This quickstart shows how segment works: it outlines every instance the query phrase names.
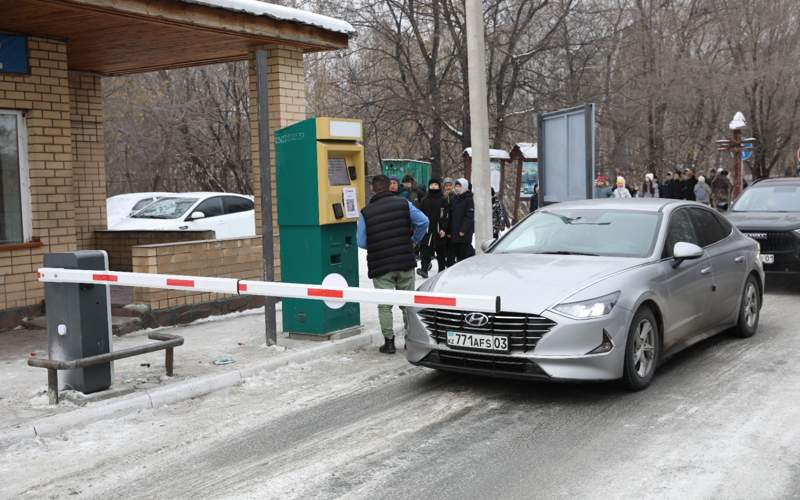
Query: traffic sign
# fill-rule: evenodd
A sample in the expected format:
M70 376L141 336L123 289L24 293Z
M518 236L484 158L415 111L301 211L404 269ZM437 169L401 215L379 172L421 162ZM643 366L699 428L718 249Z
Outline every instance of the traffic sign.
M753 144L751 143L743 143L742 146L744 149L741 154L741 159L744 161L749 160L753 155Z

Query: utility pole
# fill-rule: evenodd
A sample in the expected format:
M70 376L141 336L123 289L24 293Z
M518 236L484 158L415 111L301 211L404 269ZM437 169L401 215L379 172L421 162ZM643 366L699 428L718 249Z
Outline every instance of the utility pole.
M492 234L488 124L488 115L485 52L484 27L482 0L466 0L466 36L467 40L470 123L470 131L472 154L471 180L473 187L475 210L475 223L476 249L479 253L482 242L491 240Z

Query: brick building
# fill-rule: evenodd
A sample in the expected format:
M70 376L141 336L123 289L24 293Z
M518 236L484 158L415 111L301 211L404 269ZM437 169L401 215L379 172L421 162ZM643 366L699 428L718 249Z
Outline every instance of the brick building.
M22 318L42 312L43 288L34 275L45 253L107 247L117 265L134 271L190 274L201 265L206 274L260 277L261 236L212 242L198 234L197 241L166 242L151 235L129 235L117 238L105 231L106 172L104 163L102 77L239 60L249 60L252 151L254 184L258 190L261 167L258 139L276 129L306 118L303 53L344 48L353 32L351 25L325 16L250 0L7 0L0 0L0 249L0 330L10 327ZM142 290L138 298L158 310L209 301L214 297ZM256 52L266 53L267 92L260 96L256 84ZM268 131L258 128L259 99L266 99L268 110ZM260 193L256 191L256 227L261 228Z

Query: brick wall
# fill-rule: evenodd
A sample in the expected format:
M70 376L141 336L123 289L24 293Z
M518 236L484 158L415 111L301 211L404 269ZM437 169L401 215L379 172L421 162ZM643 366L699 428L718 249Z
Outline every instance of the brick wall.
M224 277L243 279L260 279L262 275L262 255L261 236L246 238L187 242L138 246L132 248L133 272ZM228 295L209 293L189 293L180 291L136 288L134 292L134 302L148 304L155 310L232 298Z
M26 307L40 303L43 298L43 286L35 278L33 272L40 267L44 253L74 250L76 246L76 234L74 218L72 156L70 133L70 112L66 46L64 42L32 37L28 41L30 70L29 75L0 74L0 109L23 110L28 137L28 162L31 192L32 216L32 237L39 242L27 245L0 247L0 310Z
M94 230L106 229L106 181L103 136L103 111L101 81L100 75L70 71L69 77L73 183L74 191L76 235L78 249L87 249L94 248Z
M132 247L136 246L191 241L198 241L215 239L215 231L110 231L104 230L94 232L95 248L107 251L109 258L109 269L117 271L129 272L133 271Z
M304 63L302 50L294 47L278 46L267 48L268 75L267 92L269 121L270 159L272 167L272 202L275 266L276 281L280 276L280 261L279 232L277 222L277 197L275 173L274 131L306 118L306 104L304 74ZM262 216L261 218L258 124L258 97L256 75L255 53L252 52L249 59L249 75L251 146L251 154L253 165L253 178L257 234L261 232Z

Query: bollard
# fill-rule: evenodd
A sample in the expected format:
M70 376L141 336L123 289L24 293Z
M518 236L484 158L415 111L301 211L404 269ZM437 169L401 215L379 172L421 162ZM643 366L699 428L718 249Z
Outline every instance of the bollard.
M109 353L111 348L110 300L107 286L92 284L45 283L45 298L48 332L48 356L50 360L69 361ZM91 393L109 388L113 377L113 364L109 362L101 364L68 370L60 377L52 370L48 370L49 386L55 385L59 389L69 388L85 393ZM77 251L71 252L48 254L44 257L44 266L57 268L107 271L108 259L105 251Z

